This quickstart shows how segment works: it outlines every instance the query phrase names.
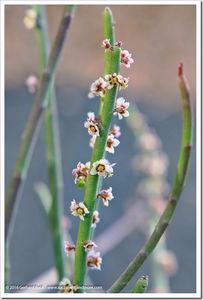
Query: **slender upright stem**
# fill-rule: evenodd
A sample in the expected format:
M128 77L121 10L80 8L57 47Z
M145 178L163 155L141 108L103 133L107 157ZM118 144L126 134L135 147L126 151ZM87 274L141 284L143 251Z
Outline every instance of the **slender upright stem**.
M63 178L61 164L60 142L59 131L57 108L54 84L54 82L48 96L48 103L45 109L44 116L45 145L46 149L46 157L48 169L49 187L52 198L52 205L50 209L50 224L52 236L54 251L55 263L58 274L59 282L64 276L64 253L62 243L62 233L61 222L63 214L62 203L63 205ZM48 35L46 15L44 7L45 6L35 5L33 7L37 14L38 25L35 30L36 32L36 37L39 54L39 63L40 75L46 66L48 60L49 48L49 39Z
M115 44L115 34L113 16L111 10L107 9L106 10L103 16L104 20L103 25L103 31L104 39L109 39L112 46L113 45ZM104 54L104 75L112 73L111 72L111 68L110 59L111 61L110 53L109 51L105 51ZM104 98L101 98L100 100L99 117L101 117L102 113ZM98 181L99 181L97 187L97 191L96 195L98 193L102 186L103 179L101 176ZM99 210L100 202L97 198L95 201L95 205L94 210ZM94 238L95 228L91 228L90 239L92 239ZM104 159L105 157L105 151L103 157Z
M48 98L49 88L50 88L63 46L65 40L66 34L72 19L74 10L74 6L65 6L64 9L62 19L51 51L49 57L48 61L47 66L42 75L39 90L35 99L27 122L24 131L22 135L20 146L18 152L16 161L14 169L11 176L6 195L5 212L5 234L8 241L8 229L11 233L11 220L15 216L14 212L17 208L18 199L21 191L22 191L23 183L25 179L31 156L39 130L43 112L48 103ZM12 223L14 223L13 219Z
M164 211L156 225L151 235L140 251L138 253L125 270L107 292L111 293L118 293L125 287L142 265L146 259L154 249L168 226L176 208L179 199L183 188L187 172L190 155L192 140L192 124L191 105L188 85L186 80L183 74L183 66L181 63L178 69L179 84L182 106L182 139L181 146L177 168L175 178L169 196L168 202Z
M79 286L78 292L83 292L83 289L79 288L84 285L84 283L86 272L86 253L83 246L84 241L89 240L90 236L93 212L95 204L96 193L98 188L99 176L89 174L87 180L85 193L84 198L84 202L90 213L86 216L84 221L80 221L77 240L75 256L75 261L73 282ZM107 91L105 97L102 99L100 108L99 110L102 127L99 138L98 136L92 153L91 163L91 167L95 161L99 160L104 157L106 143L111 121L113 115L114 105L117 93L117 85L115 87ZM105 55L105 73L119 73L120 67L120 49L117 47L113 47L113 50L108 53L108 55ZM112 28L112 14L109 8L106 8L104 12L104 25L105 29Z

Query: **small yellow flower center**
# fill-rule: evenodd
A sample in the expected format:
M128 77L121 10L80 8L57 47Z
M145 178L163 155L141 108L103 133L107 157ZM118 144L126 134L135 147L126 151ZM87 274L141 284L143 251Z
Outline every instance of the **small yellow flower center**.
M105 169L105 165L101 164L100 164L96 167L96 171L100 173L102 173Z
M84 209L80 207L79 206L76 210L79 216L80 215L84 215Z

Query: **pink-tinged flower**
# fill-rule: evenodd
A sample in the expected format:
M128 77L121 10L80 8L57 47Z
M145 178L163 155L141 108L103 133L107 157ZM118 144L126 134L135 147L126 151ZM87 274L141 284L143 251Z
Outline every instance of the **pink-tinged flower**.
M163 250L159 252L159 253L156 257L156 261L163 269L166 272L170 275L174 275L177 272L178 266L176 257L172 251L167 250Z
M73 251L75 251L75 245L71 244L69 241L65 241L64 244L64 250L67 255L67 256Z
M93 250L89 252L87 258L87 266L92 269L101 270L101 269L102 258L100 256L100 252L94 252Z
M120 143L120 141L119 140L115 138L113 134L110 134L107 139L106 147L106 151L110 153L114 154L115 150L114 151L114 147L117 147Z
M124 77L121 75L117 75L117 77L118 83L121 89L126 89L128 86L129 78Z
M109 206L109 201L113 199L114 197L112 193L112 187L109 187L111 188L105 190L105 189L100 191L97 195L97 198L99 198L104 202L102 203L106 206Z
M23 21L24 24L27 29L33 29L37 24L37 14L35 10L33 9L30 9L26 10L26 13L24 18Z
M92 83L90 89L90 93L88 95L89 98L92 98L96 96L104 97L105 95L108 84L107 83L102 77L99 77L96 81Z
M114 115L118 114L119 121L120 120L124 117L128 117L129 115L129 114L128 110L127 110L130 104L129 103L128 101L127 103L123 97L121 97L116 100L116 103L114 111Z
M91 226L92 228L96 228L97 222L98 224L100 220L99 216L99 212L98 211L94 211L93 214L92 218L92 222Z
M85 164L84 164L80 162L76 165L78 166L74 169L73 168L72 174L75 178L74 182L75 182L76 185L80 187L84 187L86 182L87 177L89 173L90 166L90 162L88 162Z
M122 41L117 41L116 43L115 41L115 46L119 47L120 48L121 48L123 44Z
M92 175L96 175L103 176L105 179L105 177L109 177L113 175L113 166L116 164L110 164L108 160L104 159L100 159L102 160L99 160L93 163L92 170L91 168L90 174Z
M89 214L89 212L87 208L83 202L79 202L78 205L74 199L73 200L72 202L71 200L71 204L70 209L72 213L72 215L77 216L79 216L80 219L84 221L84 216L87 214Z
M102 41L102 43L101 47L105 48L105 52L107 50L110 50L110 52L113 48L110 42L110 39L106 39Z
M29 93L34 94L37 90L39 86L39 82L38 78L34 75L30 75L26 80L25 83L27 87Z
M114 124L111 130L110 129L110 134L113 134L115 138L121 137L120 136L121 134L120 127L115 124Z
M93 249L97 247L97 246L93 241L89 240L90 241L85 241L83 245L84 248L86 252L93 250L95 250Z
M68 278L64 278L59 284L59 289L61 293L74 293L78 288L78 286L77 285L73 285L69 279Z
M130 64L134 63L134 61L131 56L132 54L128 52L130 51L126 50L122 50L121 53L121 64L127 66L125 67L130 68Z
M114 74L109 74L105 75L105 79L107 80L107 87L108 89L112 89L114 86L118 85L118 77L117 73L112 73Z
M93 136L96 135L94 136L99 136L99 124L97 119L94 113L93 112L89 112L87 115L88 117L85 123L84 122L84 127L88 129L88 133Z
M89 145L91 148L94 148L97 136L95 135L94 135L90 138Z
M145 134L140 135L139 140L139 147L144 150L147 151L153 151L158 149L161 145L161 143L159 139L155 133L149 132L147 133L143 133Z
M138 155L135 161L135 162L137 169L151 176L158 177L160 177L164 175L165 174L168 167L168 157L163 153L156 152L150 155L148 154Z

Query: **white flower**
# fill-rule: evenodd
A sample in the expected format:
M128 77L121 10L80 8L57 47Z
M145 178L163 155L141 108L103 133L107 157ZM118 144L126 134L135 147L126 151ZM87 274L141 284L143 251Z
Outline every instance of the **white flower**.
M100 159L102 160L99 160L93 163L92 170L91 168L90 174L93 175L97 175L105 177L109 176L107 177L109 177L113 175L113 166L116 164L110 164L108 160L104 159Z
M89 240L85 242L84 242L83 246L86 252L90 251L97 247L97 246L93 241Z
M123 97L121 97L116 100L116 103L114 111L114 115L118 114L119 119L120 121L123 117L127 117L129 116L129 112L127 110L130 104L129 103L128 101L127 103Z
M97 136L95 135L94 135L90 138L89 145L92 149L93 147L94 149L94 147L96 140Z
M75 178L74 182L78 185L78 184L82 184L83 181L84 184L85 185L87 177L89 173L90 166L90 162L88 162L85 164L84 164L80 162L78 163L76 168L72 170L72 174Z
M134 61L131 56L132 54L128 52L130 51L126 50L122 50L121 53L121 64L127 66L125 67L130 68L130 64L134 63Z
M95 136L93 135L97 136L101 135L99 133L99 124L95 115L93 112L89 112L87 115L88 117L85 123L84 122L84 127L88 129L88 133L93 136Z
M115 135L113 136L117 138L120 137L121 133L120 131L120 127L115 124L114 124L110 132L110 134L111 134Z
M119 86L121 89L125 89L129 86L128 85L129 78L123 77L122 75L115 73L111 74L109 74L105 75L105 79L106 79L108 83L107 87L108 89L112 89L114 86L119 85Z
M77 216L79 216L81 220L84 220L84 216L89 213L88 209L87 208L84 204L83 202L79 202L79 203L78 205L74 199L73 200L72 202L71 200L71 204L70 209L72 213L72 215Z
M104 39L102 42L102 43L101 47L105 48L105 52L107 50L112 50L113 48L110 42L110 39Z
M39 82L37 77L35 75L31 75L26 79L25 83L27 87L29 93L34 94L39 86Z
M77 290L78 286L77 285L73 285L69 279L68 278L64 278L59 284L59 288L61 289L59 289L61 293L73 293Z
M87 266L92 269L101 270L102 257L101 259L100 254L100 252L94 252L94 250L93 250L89 252L87 258Z
M114 147L117 147L120 143L120 141L119 140L115 138L113 134L110 134L107 139L106 150L107 151L110 153L114 154L115 150L114 152Z
M100 219L99 216L99 212L98 211L94 211L93 214L92 219L92 223L91 227L94 228L96 228L96 224L99 223Z
M73 251L75 251L75 245L72 245L69 241L65 241L64 244L64 250L67 255L67 256Z
M36 26L37 22L37 15L36 11L32 9L28 9L26 12L26 14L23 20L24 24L27 29L32 29Z
M112 187L109 187L111 188L105 190L101 190L97 195L97 198L99 198L104 202L102 203L106 206L109 206L109 201L113 199L114 197L112 193Z
M90 89L90 93L88 95L89 98L92 98L96 96L104 97L105 95L108 84L107 83L102 77L99 77L96 81L92 83Z

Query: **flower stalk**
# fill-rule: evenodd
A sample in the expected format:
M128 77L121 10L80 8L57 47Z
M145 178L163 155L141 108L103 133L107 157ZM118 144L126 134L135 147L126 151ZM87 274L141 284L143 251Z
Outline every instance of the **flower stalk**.
M172 217L174 213L180 197L184 184L187 172L189 161L192 142L192 117L190 96L189 92L189 88L185 77L183 73L183 64L181 63L178 68L179 87L181 99L182 107L182 138L180 151L178 163L174 181L172 185L168 200L168 202L164 211L156 225L151 235L142 248L124 271L110 288L108 291L110 293L118 293L123 290L123 289L137 272L144 262L154 249L167 228Z
M19 196L22 191L23 186L34 146L36 141L41 123L43 113L48 103L48 95L53 79L54 75L65 40L66 35L74 13L74 6L65 6L64 9L62 19L52 48L49 57L47 65L43 73L41 78L39 90L33 103L32 109L30 114L22 136L21 143L18 152L16 161L7 190L6 196L5 211L5 236L8 241L8 233L11 234L11 218L13 224L15 214L13 213L17 211L17 205Z
M87 263L87 253L84 251L83 242L90 239L93 211L94 211L95 203L96 196L98 191L99 175L93 175L89 174L87 178L85 193L84 198L84 203L90 213L85 217L84 221L80 221L77 240L75 256L75 261L73 282L79 286L77 292L83 292L83 290L79 287L84 285ZM111 89L107 90L105 96L101 98L101 102L99 112L100 120L101 124L100 135L97 137L93 151L92 150L91 167L97 161L103 159L109 130L111 121L113 116L115 101L118 89L117 84ZM116 73L118 74L120 70L120 47L113 47L112 51L106 52L105 55L105 67L104 74L112 73L110 74ZM104 30L105 38L109 38L113 43L114 39L114 35L112 14L109 8L106 8L104 12Z

